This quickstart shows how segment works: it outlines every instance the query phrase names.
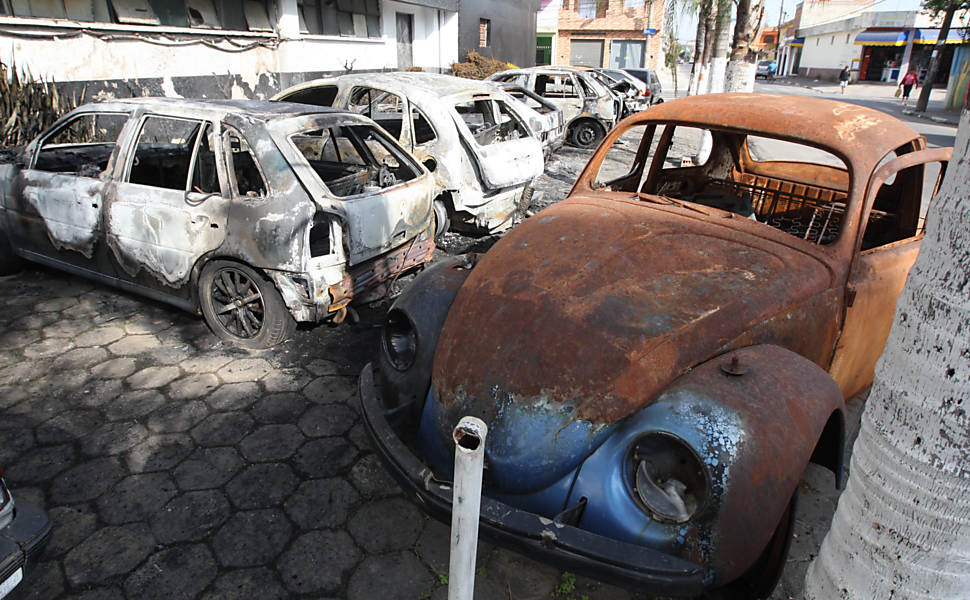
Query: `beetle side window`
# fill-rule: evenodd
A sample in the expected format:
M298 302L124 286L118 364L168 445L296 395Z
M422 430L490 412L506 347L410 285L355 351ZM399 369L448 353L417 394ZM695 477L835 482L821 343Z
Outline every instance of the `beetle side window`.
M92 177L96 176L107 168L108 161L115 148L122 129L129 119L129 115L122 113L89 113L79 115L64 124L44 141L38 151L34 168L41 171L69 173Z
M226 150L230 165L234 187L234 195L253 198L265 197L267 188L264 180L251 149L243 136L232 130L228 130L226 134Z
M183 191L188 190L189 171L197 137L202 125L201 121L171 117L149 116L144 119L127 177L130 183Z

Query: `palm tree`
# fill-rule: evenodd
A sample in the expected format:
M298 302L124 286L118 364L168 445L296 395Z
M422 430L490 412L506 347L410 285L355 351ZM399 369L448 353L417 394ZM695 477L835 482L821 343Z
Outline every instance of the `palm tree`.
M752 92L754 88L754 83L757 66L758 53L754 47L757 43L762 33L764 22L764 0L738 0L737 15L731 54L727 65L725 91L733 91Z
M918 113L926 111L933 85L937 77L945 44L956 11L970 7L970 0L925 0L923 4L924 8L931 11L938 15L940 11L945 13L936 44L932 53L929 68L915 108Z
M692 12L698 12L698 19L693 62L688 89L688 95L694 95L698 93L698 88L701 82L706 82L706 77L703 76L704 70L710 57L709 45L706 38L710 37L709 28L713 26L713 13L715 9L714 0L687 0L692 6Z
M849 482L840 499L830 531L807 574L805 597L811 600L842 598L945 599L966 598L970 585L970 379L970 197L970 110L963 109L955 149L941 193L930 207L923 246L898 301L894 324L867 400L858 437L853 450Z
M730 26L733 4L732 0L717 0L717 17L712 55L710 62L709 85L708 93L718 93L724 91L725 74L731 39Z

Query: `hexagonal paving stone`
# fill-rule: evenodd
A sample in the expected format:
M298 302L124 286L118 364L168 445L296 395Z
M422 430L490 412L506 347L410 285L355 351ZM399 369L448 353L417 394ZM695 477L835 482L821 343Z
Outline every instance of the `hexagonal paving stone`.
M280 558L278 562L278 568L284 584L292 593L305 594L328 592L336 593L341 585L344 574L354 567L359 559L360 554L349 535L343 531L313 531L300 536Z
M310 372L317 376L332 375L338 375L340 372L340 366L335 362L329 360L317 358L311 361L306 367Z
M119 524L145 520L176 494L175 483L167 473L149 473L129 476L122 480L111 490L100 497L97 502L99 514L104 522L111 524Z
M191 375L174 381L168 386L168 396L174 400L183 400L201 398L215 389L219 386L219 380L214 374L208 373Z
M73 444L62 444L60 445L36 448L22 455L20 459L5 470L5 477L10 484L32 483L39 483L52 478L72 465L77 457Z
M291 539L292 528L282 512L276 509L265 509L252 511L238 512L231 517L229 521L222 526L212 539L212 546L218 560L224 567L244 567L264 565L276 559Z
M29 583L19 586L13 596L43 600L56 598L61 596L65 589L65 582L59 564L55 561L47 561L33 564L28 577L24 576Z
M65 353L59 356L55 359L53 365L56 370L74 369L85 369L104 361L108 355L108 352L102 348L94 347L87 347L85 348L76 348Z
M325 376L316 379L305 387L302 392L307 398L313 402L320 404L345 403L356 395L356 382L351 378L335 376Z
M359 499L359 495L351 485L342 479L335 478L331 479L304 481L287 500L284 506L286 512L298 527L306 530L320 528L335 528L344 524L351 508Z
M63 562L64 569L69 582L74 586L101 582L111 577L129 573L150 554L156 542L145 524L136 523L128 525L103 527L99 529L68 553Z
M312 375L304 369L297 367L293 368L275 369L264 377L261 382L267 392L298 392L312 380Z
M357 416L349 407L340 404L313 406L300 418L299 425L302 431L307 435L313 437L318 437L340 435L346 432L353 426Z
M162 342L159 336L160 341L163 345L152 353L152 358L155 363L162 365L176 365L186 360L195 355L196 351L191 345L184 343L167 343Z
M247 408L253 404L259 397L259 389L258 384L251 382L239 382L241 383L224 384L207 398L206 401L213 410L224 411L242 410Z
M161 388L169 383L179 377L181 373L179 368L174 366L163 366L161 367L149 367L135 373L130 376L125 380L128 385L135 389Z
M117 358L103 362L93 367L91 371L94 376L100 378L125 378L136 371L136 361L132 358Z
M71 600L124 600L123 592L119 589L114 587L103 587L92 589L87 591L76 593L72 593Z
M41 358L54 357L64 353L73 348L74 344L72 341L60 338L48 338L29 344L23 348L24 356L30 359Z
M2 386L0 389L0 409L5 409L11 407L20 402L28 398L29 394L22 387L6 386Z
M86 385L80 392L72 394L69 397L72 402L80 404L87 407L99 407L110 402L112 402L124 392L124 385L122 381L118 379L102 379L95 380Z
M244 464L243 460L233 448L202 448L195 451L192 456L177 467L174 472L177 483L182 490L189 490L208 489L223 486Z
M93 500L97 498L109 489L125 475L116 458L98 458L80 464L59 475L53 482L51 489L51 501L57 504L69 504Z
M360 508L350 521L347 528L360 546L370 553L377 553L408 548L414 544L421 532L424 524L423 516L414 505L401 498L394 498L369 503Z
M209 409L204 402L196 400L184 402L170 402L150 415L147 422L149 429L155 432L180 432L187 431L201 422L209 415Z
M313 478L330 477L346 472L353 465L358 453L355 447L342 437L329 437L307 441L297 452L294 458L294 465L298 471Z
M230 503L218 489L185 493L173 499L152 517L151 522L152 531L160 544L170 544L187 541L201 541L228 519L231 513Z
M188 434L150 434L148 438L131 449L126 456L126 464L130 472L136 473L171 470L191 454L195 445Z
M149 431L140 423L128 421L130 422L109 423L102 426L84 438L81 445L82 452L91 456L120 454L148 438Z
M257 381L272 371L273 367L267 360L259 358L250 358L248 359L238 359L221 368L218 372L219 377L226 383L231 383L247 381Z
M141 354L152 351L160 347L160 343L156 337L152 335L129 335L109 345L107 348L112 354L124 356L129 356Z
M39 313L48 312L58 312L75 305L79 303L76 298L65 297L67 298L58 298L42 301L35 304L34 303L33 310Z
M150 389L126 391L113 401L106 403L103 407L105 416L111 421L135 419L150 413L166 403L166 398L160 392Z
M179 365L183 371L190 374L203 373L215 373L220 368L231 361L233 357L221 355L207 355L205 356L195 357L182 361Z
M217 566L211 553L204 545L198 544L185 547L173 548L160 551L149 557L145 564L130 575L125 582L125 591L129 598L136 598L140 600L170 600L174 598L193 598L203 591L217 575Z
M363 423L358 422L346 435L355 446L360 450L364 452L369 452L374 450L368 433Z
M119 327L109 325L95 328L80 334L75 339L75 344L80 347L97 346L102 346L110 344L116 341L125 335L123 330Z
M247 460L255 462L262 462L286 459L306 440L296 425L265 425L258 428L244 438L239 446L241 453Z
M192 429L191 435L198 443L204 446L219 446L236 444L250 431L253 425L253 419L247 414L235 412L212 414Z
M60 316L52 313L34 313L18 319L17 324L21 329L40 329L58 320Z
M19 348L27 346L36 342L42 339L42 335L40 331L31 329L11 329L6 331L0 332L0 347L7 348Z
M350 480L364 498L376 498L390 496L401 492L400 488L394 479L386 470L375 455L371 454L359 459L352 468L350 474Z
M91 329L94 325L90 320L82 319L60 319L42 330L43 337L54 338L72 338L81 334Z
M74 507L55 507L47 511L53 523L50 539L44 549L44 555L52 557L59 556L71 550L94 532L98 528L97 515Z
M287 465L280 463L267 463L248 466L231 481L225 488L232 503L241 509L264 508L278 506L290 493L296 487L297 479L293 472Z
M376 556L368 556L356 569L350 579L347 594L348 600L370 600L373 596L376 582L380 582L381 600L413 600L430 593L436 583L437 579L412 552L398 552Z
M220 575L200 600L251 600L255 598L262 600L285 600L290 596L276 580L274 572L269 569L262 567L258 568L231 570Z
M307 401L302 395L295 393L276 393L266 395L260 398L253 407L252 414L258 421L266 423L290 423L296 421L306 409Z
M23 426L0 430L0 464L10 464L17 460L27 451L36 445L35 439L26 422ZM14 420L10 418L10 423Z

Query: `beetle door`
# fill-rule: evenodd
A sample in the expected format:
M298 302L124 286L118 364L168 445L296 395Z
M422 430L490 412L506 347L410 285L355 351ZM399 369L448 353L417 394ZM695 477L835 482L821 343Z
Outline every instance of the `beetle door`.
M888 162L873 175L862 216L864 225L856 243L856 256L847 281L845 318L830 371L846 398L856 394L872 382L875 365L882 353L895 315L896 302L918 253L923 235L923 219L930 200L939 189L952 148L940 148L905 154ZM927 178L923 176L937 172L939 176Z
M543 163L541 144L533 137L528 128L503 100L485 97L457 103L454 108L457 114L456 122L459 131L479 168L478 172L484 189L500 189L525 183L542 173Z
M135 145L131 148L129 161L105 212L108 244L127 278L146 286L165 289L180 288L189 280L193 267L200 257L221 245L225 235L229 202L223 186L225 167L217 158L222 156L217 124L200 120L148 114L143 118Z
M15 243L26 251L61 262L97 271L111 273L110 265L98 261L98 243L103 241L102 213L107 169L116 153L119 135L130 117L126 113L94 113L77 114L40 140L29 166L23 170L19 190L7 200L12 213L11 228Z

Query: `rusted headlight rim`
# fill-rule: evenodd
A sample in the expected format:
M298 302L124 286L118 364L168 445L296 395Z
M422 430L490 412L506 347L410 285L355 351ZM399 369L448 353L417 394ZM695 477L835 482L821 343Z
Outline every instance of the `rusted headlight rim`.
M418 352L418 339L416 327L408 315L400 309L392 308L388 313L381 334L381 341L382 349L392 367L399 371L406 371L414 365ZM406 339L410 346L406 354L401 354L400 345L393 342L395 336L399 339Z
M710 502L713 481L709 468L690 444L678 435L667 431L656 430L644 432L629 446L626 473L628 480L628 491L637 505L655 521L660 523L677 524L689 523L699 515L703 515L706 511ZM663 516L643 500L637 488L637 473L641 460L636 454L638 448L649 438L662 438L668 443L674 443L687 452L690 457L695 461L703 488L703 494L698 500L696 508L689 514L687 519L681 521Z

